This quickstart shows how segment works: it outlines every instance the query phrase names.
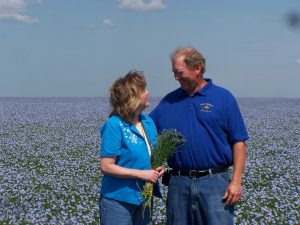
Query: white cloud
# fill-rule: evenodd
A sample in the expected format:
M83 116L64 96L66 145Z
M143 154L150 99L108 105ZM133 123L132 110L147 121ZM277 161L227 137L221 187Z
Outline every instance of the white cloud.
M113 27L114 25L114 23L109 19L104 19L103 24L104 25L107 27Z
M165 6L162 2L162 0L152 0L148 3L145 3L144 0L119 0L119 4L118 6L120 9L129 10L144 11L159 10L166 8L166 4Z
M27 7L32 4L36 4L41 3L41 0L0 0L0 22L3 21L9 21L20 22L30 24L40 23L39 19L33 18L25 14L26 12Z
M300 58L296 60L296 63L300 65Z
M32 24L39 23L39 20L37 19L32 18L26 15L16 14L11 13L9 14L5 14L1 13L0 16L0 21L13 21L26 23L28 24Z

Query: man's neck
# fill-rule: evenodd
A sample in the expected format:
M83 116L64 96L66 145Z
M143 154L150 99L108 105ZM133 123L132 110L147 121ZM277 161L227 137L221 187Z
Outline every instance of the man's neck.
M194 90L189 93L187 93L191 96L192 96L204 87L205 87L208 82L204 79L202 78L197 85Z

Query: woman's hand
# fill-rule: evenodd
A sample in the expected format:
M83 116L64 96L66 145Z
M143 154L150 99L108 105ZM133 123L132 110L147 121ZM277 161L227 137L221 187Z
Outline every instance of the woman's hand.
M164 174L165 170L164 171L164 166L161 166L155 169L155 170L159 172L159 177L160 177Z
M158 179L160 176L160 172L155 170L140 170L140 176L139 178L143 180L153 182L151 183L156 183Z
M146 180L144 181L149 181L153 183L156 183L159 178L163 175L164 171L164 166L161 166L159 167L154 170L142 170L142 175L141 179Z
M164 170L163 166L159 167L154 170L144 170L132 169L121 167L115 164L116 158L117 157L107 157L105 158L101 158L100 161L100 169L103 174L105 174L121 178L136 178L154 183L156 183L159 177L161 177L164 172Z

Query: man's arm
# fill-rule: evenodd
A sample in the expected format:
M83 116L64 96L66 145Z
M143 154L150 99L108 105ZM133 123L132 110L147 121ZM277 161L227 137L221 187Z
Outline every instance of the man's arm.
M232 205L236 203L236 202L240 200L242 193L242 179L246 158L246 145L244 141L240 142L238 142L234 144L233 149L233 175L231 181L228 186L224 194L223 199L226 199L226 205Z

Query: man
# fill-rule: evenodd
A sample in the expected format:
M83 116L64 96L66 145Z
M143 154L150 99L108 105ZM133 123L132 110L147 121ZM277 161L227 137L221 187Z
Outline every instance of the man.
M230 92L213 84L211 79L204 79L203 75L205 71L205 59L196 49L188 47L176 49L171 56L172 66L175 79L179 82L181 87L165 96L158 105L150 114L160 132L165 129L175 129L182 133L187 142L167 161L172 170L168 188L167 209L167 224L177 225L187 225L216 224L220 225L233 224L233 205L241 198L242 188L242 177L246 156L246 149L245 142L248 138L248 134L236 100ZM233 164L233 173L231 181L228 175L228 168Z

